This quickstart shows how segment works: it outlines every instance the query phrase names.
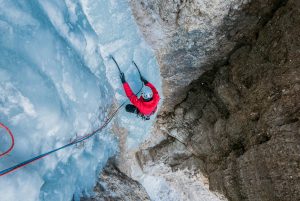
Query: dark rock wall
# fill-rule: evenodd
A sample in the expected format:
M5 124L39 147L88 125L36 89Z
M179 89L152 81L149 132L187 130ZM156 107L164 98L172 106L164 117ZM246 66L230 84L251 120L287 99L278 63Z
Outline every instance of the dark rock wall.
M230 54L227 63L206 72L196 81L189 85L189 90L181 101L172 112L164 112L158 117L157 124L163 132L173 137L156 146L143 151L137 154L142 160L142 165L148 162L163 161L174 169L178 168L182 169L190 165L197 166L208 176L211 190L219 191L227 196L229 200L266 201L300 201L300 55L300 0L289 0L283 4L273 1L252 1L247 6L253 8L242 14L249 17L249 12L256 17L251 18L252 24L242 23L243 26L232 26L228 36L242 42ZM172 51L164 56L163 65L185 68L186 64L178 65L178 58L192 62L188 57L190 50L179 49L177 53ZM175 141L180 141L186 148L189 154L177 155L170 154L170 150L174 149ZM261 30L244 32L244 28L258 25L262 26ZM265 5L265 17L261 17L261 5ZM199 51L200 46L193 46L195 51ZM271 15L270 13L276 6L276 12ZM169 76L162 70L163 76Z
M155 50L161 70L161 74L163 82L164 102L162 109L164 111L171 111L175 105L183 100L190 83L198 78L202 73L216 65L224 64L228 60L228 55L238 47L246 44L250 44L256 39L258 30L271 18L273 14L286 0L230 0L226 1L218 0L214 1L206 0L199 1L181 0L131 0L134 15L139 26L146 39Z
M94 189L95 195L91 197L84 197L79 200L83 201L150 201L149 197L142 185L127 176L118 169L115 165L113 160L111 159L103 170L99 177L99 179Z

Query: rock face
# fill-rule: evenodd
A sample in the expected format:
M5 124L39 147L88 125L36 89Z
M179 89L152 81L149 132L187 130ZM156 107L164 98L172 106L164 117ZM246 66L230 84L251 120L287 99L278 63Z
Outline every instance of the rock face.
M261 0L245 1L232 1L225 17L221 19L223 26L217 26L210 31L216 31L215 35L211 36L209 31L197 29L201 24L197 16L207 16L206 12L198 1L142 1L133 1L136 6L140 5L144 12L154 12L163 23L172 31L166 46L164 50L157 45L162 71L162 75L165 80L167 103L171 84L181 88L189 89L183 98L179 96L173 103L180 101L172 111L165 110L158 118L156 127L165 134L171 136L158 145L139 151L137 155L142 167L150 163L154 164L163 163L175 171L179 169L192 169L196 167L204 173L209 179L210 189L224 194L229 200L238 201L300 201L300 45L300 0L278 1ZM183 77L195 79L201 73L198 67L221 60L228 54L229 58L224 65L218 65L202 74L199 79L186 86L189 81L182 80ZM154 20L147 25L141 25L144 31L151 27L151 23L156 24ZM204 51L210 56L205 61L201 61ZM218 48L213 48L211 43L219 42ZM180 147L185 146L185 151L179 151Z
M93 197L83 198L79 199L82 201L107 201L112 200L117 201L150 201L149 197L144 188L138 182L133 180L120 171L114 164L113 160L110 160L102 172L96 185L94 190L95 194Z
M118 163L123 172L136 179L152 192L151 197L157 200L226 200L222 196L209 192L207 188L225 195L230 201L300 201L300 35L300 0L235 0L223 1L196 0L192 1L182 0L131 0L134 15L145 37L155 50L160 65L165 99L162 110L154 127L155 139L150 139L148 145L144 145L140 151L124 153ZM143 187L126 176L113 166L109 165L104 171L95 189L95 197L84 200L150 200Z
M150 0L131 0L133 13L140 28L146 39L156 52L159 64L161 68L161 75L163 79L164 104L162 109L165 111L172 111L175 105L181 102L184 98L190 83L199 77L202 73L216 65L226 63L229 54L237 47L247 44L251 44L257 38L256 33L270 18L275 10L287 1L281 0L213 0Z

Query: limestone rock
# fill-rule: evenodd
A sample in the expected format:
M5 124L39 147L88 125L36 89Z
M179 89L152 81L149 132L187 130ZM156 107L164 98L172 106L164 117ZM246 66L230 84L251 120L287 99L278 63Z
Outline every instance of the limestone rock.
M117 201L151 201L147 193L142 185L127 176L123 173L119 171L119 170L114 164L113 160L110 160L102 172L96 185L94 189L95 195L91 197L81 198L81 201L107 201L112 200Z
M162 111L170 111L185 98L185 92L192 81L197 79L200 75L217 64L219 65L227 62L228 55L235 49L246 44L250 44L256 40L258 30L272 17L272 13L286 1L282 0L213 0L151 0L131 0L132 9L138 25L149 44L154 48L161 70L161 75L163 79L163 90L165 98Z
M190 79L204 60L200 53L202 48L217 52L208 58L210 62L214 62L216 57L229 52L235 46L232 41L240 41L243 37L244 43L232 51L226 65L218 65L202 74L199 79L191 83L184 94L184 100L181 99L172 111L164 112L159 115L156 128L161 124L165 132L175 138L169 138L162 143L147 149L144 153L151 153L151 157L144 157L142 163L147 169L148 163L155 164L164 164L173 170L190 168L190 164L197 168L209 178L210 189L224 194L229 200L238 201L244 200L249 201L257 200L262 201L296 201L300 200L300 69L300 0L278 1L261 1L236 1L230 5L225 21L228 28L223 30L227 42L216 39L224 49L218 50L214 49L209 42L209 36L204 37L197 34L201 31L196 28L202 22L198 21L192 26L189 22L207 15L200 6L197 12L197 1L171 1L178 6L170 6L165 3L170 1L149 1L145 8L157 13L161 20L168 28L177 33L178 41L174 42L175 35L170 36L169 45L160 56L163 76L167 83L171 80L173 85L184 86L189 82L175 82L183 76ZM197 45L193 44L189 50L187 40L198 41ZM252 30L262 29L255 34ZM231 16L236 16L235 20L230 20ZM243 8L244 13L235 7ZM174 13L167 17L166 12ZM197 160L202 161L198 163L190 163ZM177 30L185 28L185 32ZM193 35L188 31L193 29ZM199 44L207 43L203 47ZM185 16L190 12L191 16ZM194 57L190 55L195 53Z

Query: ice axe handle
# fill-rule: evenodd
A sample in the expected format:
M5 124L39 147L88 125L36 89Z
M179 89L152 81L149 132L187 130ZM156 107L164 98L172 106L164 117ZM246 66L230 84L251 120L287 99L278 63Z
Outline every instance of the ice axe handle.
M137 69L139 73L141 80L142 78L142 77L139 67L137 65L134 61L132 61L135 66Z
M120 74L122 74L122 72L118 64L113 56L111 56L111 57L116 65L118 69Z

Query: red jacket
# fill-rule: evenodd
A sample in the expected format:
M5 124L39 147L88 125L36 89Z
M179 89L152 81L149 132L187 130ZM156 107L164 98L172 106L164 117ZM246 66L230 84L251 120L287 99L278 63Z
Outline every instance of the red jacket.
M151 101L146 102L143 98L142 96L139 98L134 94L129 85L126 81L124 84L123 82L123 87L127 96L132 104L138 108L139 112L145 115L151 115L151 114L156 108L160 99L158 92L154 86L149 82L145 85L149 87L150 87L153 93L153 96Z

